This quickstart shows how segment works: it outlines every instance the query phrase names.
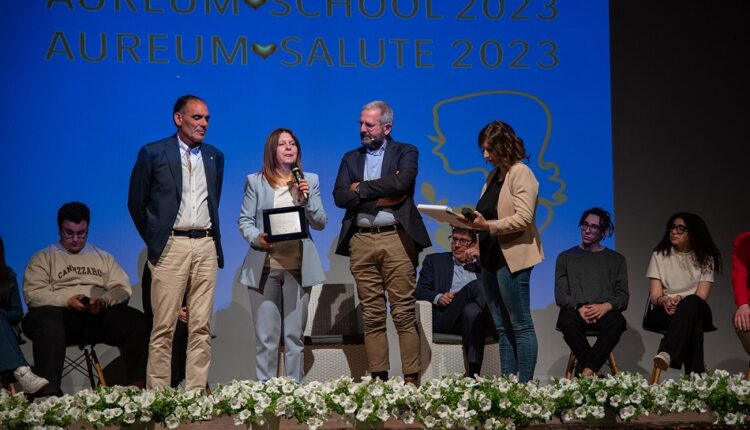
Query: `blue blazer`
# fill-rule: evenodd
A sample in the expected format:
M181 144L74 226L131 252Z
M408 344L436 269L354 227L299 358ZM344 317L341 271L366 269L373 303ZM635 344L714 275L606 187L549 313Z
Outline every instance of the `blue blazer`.
M391 208L395 217L415 243L419 251L432 245L430 239L413 199L418 168L418 149L410 144L395 142L389 135L384 156L380 179L363 182L366 150L362 147L346 153L341 161L333 193L335 202L338 207L346 209L335 254L350 256L349 242L356 229L356 215L360 212L375 215L379 209L375 202L382 197L398 197L406 195L406 200L398 205ZM353 182L361 182L358 192L351 191L350 187Z
M238 222L241 233L250 246L242 266L240 274L240 283L252 287L259 287L267 255L266 251L260 248L259 235L264 231L263 210L274 208L275 191L259 172L247 176L244 191L244 197ZM325 279L323 268L317 251L311 238L302 239L301 286L307 287L323 283ZM327 222L327 215L323 207L320 192L318 175L306 171L304 174L310 189L308 202L305 207L305 213L309 226L316 230L322 230Z
M419 274L415 295L416 300L422 300L427 301L433 304L433 318L438 318L438 316L445 312L447 308L442 308L434 304L435 297L440 294L450 291L453 282L454 268L453 258L451 252L444 252L427 255L424 259ZM472 283L481 283L480 267L478 263L472 263L470 269L477 274L477 279L470 282L468 285Z
M443 252L427 255L424 259L419 274L417 286L415 292L415 298L418 300L424 300L432 303L437 295L449 291L452 285L454 270L453 258L451 252Z
M166 245L177 217L182 195L182 174L181 159L177 137L174 135L168 138L144 145L140 150L131 174L128 201L128 206L131 217L148 250L148 260L154 263L158 260ZM207 183L209 216L211 220L219 268L223 267L223 255L220 238L218 209L223 180L224 154L213 146L203 143L201 149Z

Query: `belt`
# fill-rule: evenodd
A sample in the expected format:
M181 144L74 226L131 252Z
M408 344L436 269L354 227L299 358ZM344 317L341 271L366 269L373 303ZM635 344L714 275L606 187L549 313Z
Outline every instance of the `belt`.
M172 233L173 236L187 237L191 239L195 239L209 237L213 236L212 230L173 230Z
M366 233L375 234L403 230L402 225L398 224L392 225L379 226L365 227L357 227L357 233Z

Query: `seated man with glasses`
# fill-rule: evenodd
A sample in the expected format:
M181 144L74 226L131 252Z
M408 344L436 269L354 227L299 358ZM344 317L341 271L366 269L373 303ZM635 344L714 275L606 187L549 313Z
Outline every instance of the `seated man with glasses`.
M605 362L626 328L626 322L621 313L627 308L629 298L626 259L620 254L600 244L606 235L612 236L614 227L609 213L601 208L594 207L585 211L579 221L581 236L581 243L559 254L556 264L555 277L555 298L560 310L557 324L577 361L575 375L590 376L596 374ZM596 342L591 347L585 334L587 330L599 331Z
M22 330L33 342L33 355L37 373L50 381L40 395L61 395L61 383L65 353L68 345L95 342L119 347L125 362L127 383L141 387L145 386L148 335L145 317L143 313L127 305L131 292L129 277L110 254L87 242L90 218L89 208L81 202L65 203L59 210L57 220L60 240L36 253L29 262L24 273L23 291L29 310L22 322Z
M415 295L417 300L425 300L433 303L433 331L437 333L457 334L462 336L464 352L466 356L468 365L466 376L472 377L480 373L484 352L485 336L496 336L496 332L479 279L481 268L477 261L479 254L475 231L453 226L451 237L451 252L437 253L426 256L422 263Z

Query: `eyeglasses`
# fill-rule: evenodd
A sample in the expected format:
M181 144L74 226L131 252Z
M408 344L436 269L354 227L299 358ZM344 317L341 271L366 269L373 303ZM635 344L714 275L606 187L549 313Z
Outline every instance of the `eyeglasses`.
M86 230L77 232L73 232L68 230L62 230L62 235L65 239L70 240L74 238L74 237L80 239L84 239L87 237L88 231Z
M671 232L671 231L675 231L679 234L683 234L688 231L688 229L685 225L671 224L672 225L667 225L667 230Z
M601 231L601 226L596 224L590 224L585 221L582 221L579 225L582 231L586 231L590 229L596 231Z
M468 239L458 238L452 235L448 237L449 239L452 243L456 243L463 246L467 246L471 245L474 241L474 239Z

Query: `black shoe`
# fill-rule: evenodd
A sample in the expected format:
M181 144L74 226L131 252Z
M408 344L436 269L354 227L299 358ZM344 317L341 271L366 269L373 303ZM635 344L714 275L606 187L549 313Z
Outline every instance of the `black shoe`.
M473 363L469 363L468 366L468 370L465 375L467 377L472 377L479 376L481 372L481 364Z
M379 379L383 381L387 381L389 376L387 371L377 371L375 372L371 372L370 375L373 379Z

